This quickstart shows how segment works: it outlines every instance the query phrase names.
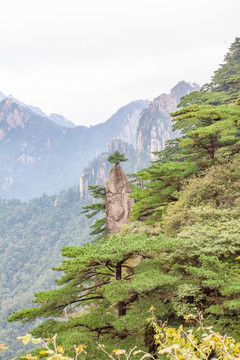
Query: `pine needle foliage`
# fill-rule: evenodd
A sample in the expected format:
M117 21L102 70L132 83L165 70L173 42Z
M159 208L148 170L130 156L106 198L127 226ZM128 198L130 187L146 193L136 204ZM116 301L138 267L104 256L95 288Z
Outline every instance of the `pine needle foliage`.
M208 167L224 157L231 157L240 152L240 135L239 131L240 125L240 107L237 105L222 106L198 105L193 105L182 109L172 114L175 123L173 128L180 130L184 136L178 139L180 154L189 160L196 161L199 167L202 168Z
M92 196L96 199L101 199L101 202L96 202L89 205L83 207L84 210L80 213L86 213L86 218L91 218L99 214L105 214L106 208L104 200L106 195L106 187L104 186L97 185L95 186L89 186L89 190ZM99 219L96 220L94 224L89 227L94 229L91 231L90 235L97 235L101 234L103 236L107 234L106 224L106 220L104 216L103 218Z
M236 37L235 41L230 46L229 50L224 59L224 63L220 65L220 68L213 74L212 80L209 84L205 84L198 92L193 92L183 97L180 102L179 107L192 105L195 104L199 105L208 104L216 106L220 105L233 103L237 100L240 95L240 38Z
M140 171L135 175L135 180L141 181L144 185L135 187L131 195L135 198L136 202L131 213L131 220L141 220L139 221L147 220L149 223L153 223L161 219L161 213L165 210L169 203L174 202L178 200L178 194L185 180L198 171L198 167L195 163L185 162L175 162L160 163L156 163L147 168Z
M119 151L115 151L113 154L109 155L108 160L109 162L114 164L117 165L121 162L129 160L125 158L125 154L120 154L120 152Z
M9 321L31 321L39 317L53 317L58 318L63 317L63 321L49 320L34 330L34 335L41 336L50 336L57 332L62 345L66 348L72 348L75 341L91 345L98 338L102 336L105 342L111 342L112 346L116 346L121 340L126 342L130 341L138 342L145 346L144 341L146 327L145 320L149 306L161 303L163 290L169 291L176 280L174 276L161 272L157 255L159 251L159 238L149 238L146 233L125 236L115 235L108 237L104 243L90 244L80 247L69 247L63 248L62 253L67 258L56 271L63 271L64 275L57 281L60 289L36 293L34 303L41 306L28 309L23 309L15 313L8 318ZM165 306L159 306L159 315L165 316L167 311ZM142 313L141 317L136 315Z

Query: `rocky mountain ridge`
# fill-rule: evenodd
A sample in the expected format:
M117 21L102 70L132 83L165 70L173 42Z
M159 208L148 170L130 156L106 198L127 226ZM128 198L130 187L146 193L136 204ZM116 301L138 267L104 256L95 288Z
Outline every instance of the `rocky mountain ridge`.
M4 98L0 104L0 197L11 198L17 198L24 200L39 196L43 193L54 194L79 182L79 175L88 162L107 150L107 144L110 140L127 138L132 141L141 112L148 102L143 100L135 101L121 108L108 120L104 123L89 127L79 126L68 128L57 125L47 117L42 117L29 109L16 103L12 99Z
M1 92L0 93L0 101L1 101L5 99L10 99L15 103L19 105L24 108L26 108L30 110L38 115L45 118L47 117L56 124L59 125L66 127L70 127L71 128L77 126L63 116L58 114L53 113L48 116L47 116L45 112L44 112L39 108L35 106L25 104L25 103L17 99L11 95L6 96L6 95Z

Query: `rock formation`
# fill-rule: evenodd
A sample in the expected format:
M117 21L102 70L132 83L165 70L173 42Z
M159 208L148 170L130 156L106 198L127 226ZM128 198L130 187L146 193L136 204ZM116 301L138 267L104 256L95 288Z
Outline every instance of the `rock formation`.
M118 164L113 167L110 173L110 178L107 184L108 191L105 198L106 208L106 226L109 233L116 233L120 231L122 224L128 223L129 214L134 203L134 199L129 197L130 191L131 193L131 188L127 178L119 164Z
M172 131L172 122L169 113L176 111L179 102L181 97L193 91L199 90L199 86L196 84L188 83L184 81L180 81L176 86L171 89L170 94L162 94L153 100L150 104L148 108L144 110L140 119L137 134L136 150L137 152L139 167L149 166L150 160L155 160L154 152L160 151L164 149L166 141L180 135L181 133Z
M80 177L80 198L92 198L88 190L88 185L105 185L106 182L109 176L109 172L112 166L108 161L108 156L118 150L120 153L124 153L126 157L129 161L123 163L123 170L128 173L134 171L134 163L136 163L135 158L135 151L132 145L128 144L122 140L118 139L112 139L108 144L108 152L104 153L100 155L92 161L91 161L87 167L85 167Z

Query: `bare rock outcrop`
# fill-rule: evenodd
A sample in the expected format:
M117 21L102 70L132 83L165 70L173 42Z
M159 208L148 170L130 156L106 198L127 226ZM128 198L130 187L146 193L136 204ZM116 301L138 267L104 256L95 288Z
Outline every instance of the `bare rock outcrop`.
M105 199L106 205L106 226L109 233L115 233L119 232L122 224L128 223L129 214L134 203L134 199L129 197L129 195L131 192L131 188L127 178L119 164L114 166L110 173L110 177L107 185L108 191Z

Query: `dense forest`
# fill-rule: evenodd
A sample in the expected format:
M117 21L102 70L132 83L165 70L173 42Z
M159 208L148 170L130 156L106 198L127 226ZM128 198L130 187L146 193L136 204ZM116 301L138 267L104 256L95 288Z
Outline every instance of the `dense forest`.
M177 111L171 115L173 119L173 128L181 132L181 136L168 142L164 150L156 154L157 158L149 167L132 175L132 196L136 202L133 208L129 224L125 225L118 234L99 234L94 242L63 247L61 251L64 259L56 268L58 289L45 290L47 279L42 291L34 294L34 306L16 311L8 317L8 321L32 321L45 318L43 322L29 332L36 337L52 339L56 333L60 351L74 358L74 346L86 345L86 353L80 353L83 359L106 359L106 354L95 343L104 344L109 353L117 349L129 350L135 346L159 358L158 350L154 341L154 328L146 320L149 316L149 308L155 308L155 317L172 328L180 326L187 315L197 316L200 311L206 325L212 325L215 330L240 340L239 320L240 312L240 269L239 265L240 251L240 113L240 38L236 38L225 57L224 62L214 74L210 83L205 85L201 89L182 98ZM36 241L37 254L34 248L19 254L19 250L12 256L26 256L26 264L33 277L40 278L35 269L27 261L27 256L45 258L41 253L41 242ZM52 218L50 209L43 222L49 222L49 230L56 226L60 227L66 216ZM44 359L49 355L36 349L31 354ZM219 358L210 348L208 358ZM33 222L32 235L41 224ZM76 216L80 209L69 206L69 211L75 211ZM187 326L198 326L194 321ZM55 242L61 233L55 233ZM138 353L134 358L139 359L142 355ZM10 226L13 216L6 225ZM16 277L16 290L19 290ZM54 252L59 250L56 244ZM68 198L69 203L75 199ZM23 231L23 248L25 240ZM81 232L76 225L75 230Z
M0 357L12 357L18 353L21 354L24 350L16 340L17 336L27 331L27 327L20 324L12 324L5 322L6 315L10 315L13 311L19 309L19 303L23 306L30 306L33 293L42 289L46 290L51 288L56 287L54 279L55 275L51 268L60 264L62 258L60 251L61 246L71 244L80 245L85 241L89 239L88 232L89 234L88 226L92 223L85 220L85 215L81 215L82 207L85 203L80 200L79 191L79 187L73 187L55 196L48 197L47 195L32 200L27 203L16 200L2 200L0 203L0 249L2 255L0 265L0 274L1 278L0 285L1 289L0 308L0 318L1 326L0 335L1 341L11 345L9 349L5 352L0 353Z

